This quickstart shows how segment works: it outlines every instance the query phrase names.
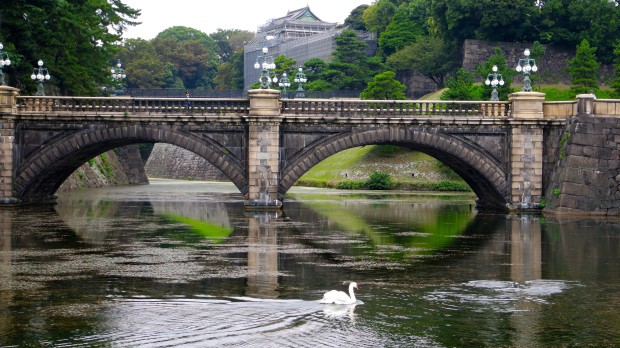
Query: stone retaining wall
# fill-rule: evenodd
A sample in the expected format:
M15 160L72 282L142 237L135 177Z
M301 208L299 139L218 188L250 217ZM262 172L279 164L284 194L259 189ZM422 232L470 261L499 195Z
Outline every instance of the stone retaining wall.
M145 172L143 163L137 145L131 145L113 150L96 157L92 160L78 168L59 188L57 192L61 192L88 188L96 188L109 186L135 184L148 184L148 179Z
M164 143L155 144L145 165L145 170L148 177L187 180L230 180L218 169L205 159L191 152L180 147Z
M609 117L578 116L573 119L566 129L557 148L559 160L554 169L550 183L545 192L546 212L563 213L583 213L597 215L620 215L620 119Z
M527 43L498 42L478 40L465 40L463 47L463 54L461 67L470 71L475 71L476 67L487 60L491 55L495 53L495 47L500 47L502 53L506 58L506 65L510 67L516 67L520 58L523 58L523 53L526 48L533 49L533 43ZM570 47L554 45L543 45L545 48L545 53L541 60L536 62L539 69L538 73L532 75L534 79L538 78L548 83L561 83L570 84L570 78L567 70L568 60L572 59L575 55L576 47ZM603 64L600 71L601 83L605 83L613 78L614 74L613 66ZM515 76L514 82L521 81L520 76Z

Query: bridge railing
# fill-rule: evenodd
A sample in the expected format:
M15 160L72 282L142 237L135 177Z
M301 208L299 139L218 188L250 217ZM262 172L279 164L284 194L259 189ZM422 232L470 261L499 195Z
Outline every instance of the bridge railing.
M577 101L555 101L551 102L543 102L543 112L545 119L568 119L576 115L577 111Z
M313 99L282 99L282 115L298 115L348 117L358 117L371 116L375 117L392 116L403 117L412 116L467 116L490 117L510 117L510 102L476 101L449 101L427 100L335 100Z
M201 98L191 98L187 100L183 98L143 98L121 97L112 98L106 97L69 97L47 96L17 96L17 103L18 111L22 113L89 113L139 113L150 114L173 113L204 114L225 114L248 115L250 105L248 98L225 98L221 99Z
M598 99L593 102L593 114L600 116L605 116L620 117L620 100L604 99Z
M249 115L250 100L246 98L192 98L188 100L184 98L101 97L25 96L17 96L18 113L68 113L101 114L126 113L131 114L161 114L220 115ZM281 99L281 113L285 115L341 117L433 117L443 116L511 117L511 102L473 101L406 100L387 101L383 100L347 100L325 99Z

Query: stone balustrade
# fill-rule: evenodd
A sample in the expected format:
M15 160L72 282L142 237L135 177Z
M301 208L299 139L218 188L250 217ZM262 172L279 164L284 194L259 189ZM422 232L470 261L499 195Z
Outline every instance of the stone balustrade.
M169 113L214 114L222 114L247 115L250 107L249 99L241 98L218 99L204 98L192 98L188 100L184 98L143 98L121 97L73 97L51 96L17 96L17 113L93 113L97 114L122 113L126 112L133 114L141 113L146 114Z
M426 117L437 116L465 116L488 117L508 117L510 113L510 104L506 102L474 101L415 100L336 100L314 99L283 99L282 104L282 115L322 115L336 117L358 117L362 116L383 117L411 117L422 116Z

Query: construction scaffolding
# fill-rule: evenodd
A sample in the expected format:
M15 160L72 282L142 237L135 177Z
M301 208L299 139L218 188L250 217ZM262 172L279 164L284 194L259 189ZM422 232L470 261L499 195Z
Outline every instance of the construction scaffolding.
M309 10L309 6L301 9L289 12L286 16L270 20L264 25L259 28L255 38L244 47L244 88L248 89L254 82L258 81L259 72L253 66L263 47L268 47L270 55L275 56L284 55L295 60L299 66L311 58L317 58L329 61L335 48L335 39L344 29L338 28L336 23L323 22ZM369 45L367 54L372 55L376 50L377 45L375 37L371 33L361 32L357 35Z

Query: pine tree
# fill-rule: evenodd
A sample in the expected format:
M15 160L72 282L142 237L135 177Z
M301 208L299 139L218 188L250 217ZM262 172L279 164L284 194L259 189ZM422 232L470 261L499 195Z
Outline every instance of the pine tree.
M595 53L597 48L591 47L588 41L585 38L577 47L576 56L568 61L568 69L572 85L571 90L577 93L586 93L592 90L598 89L598 83L599 69L600 65L597 61Z
M361 99L392 100L402 100L406 99L405 91L406 87L401 83L395 79L395 73L391 71L387 71L375 76L373 80L369 82L367 87L360 95Z

